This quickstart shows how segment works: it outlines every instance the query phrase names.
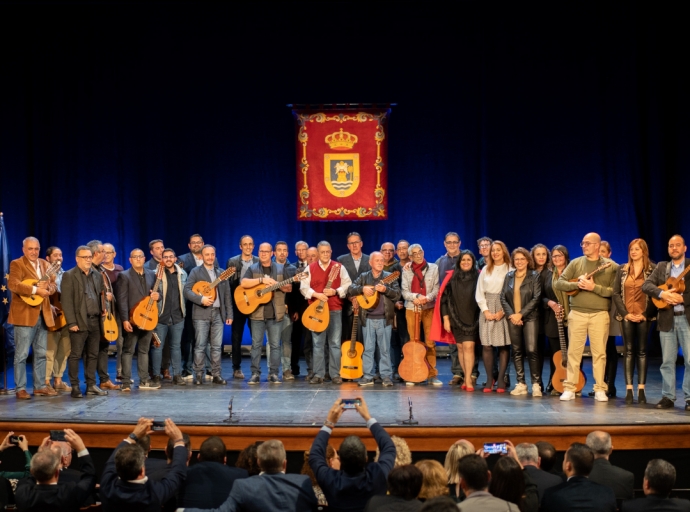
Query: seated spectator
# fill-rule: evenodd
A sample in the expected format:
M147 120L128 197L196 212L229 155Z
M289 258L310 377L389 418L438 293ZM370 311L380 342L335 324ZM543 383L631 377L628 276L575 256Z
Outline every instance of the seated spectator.
M236 462L235 466L239 468L247 471L249 476L259 475L260 471L257 461L257 447L264 441L257 441L247 447L240 453Z
M444 467L438 461L427 459L416 462L415 466L421 471L423 478L422 488L418 495L418 497L422 502L437 496L444 496L449 494L447 480L447 476Z
M147 434L136 440L136 443L142 448L144 452L146 457L145 464L146 470L146 474L150 475L158 470L167 469L168 464L165 460L153 457L150 457L151 445L151 437Z
M19 479L27 477L30 475L30 467L32 456L28 448L28 441L24 435L17 436L17 444L10 442L10 438L15 435L13 431L10 431L5 437L0 445L0 452L12 447L16 446L23 451L25 459L24 471L0 471L0 477L4 477L6 479Z
M559 477L563 481L565 481L565 475L562 470L562 461L558 461L557 453L555 447L550 443L546 441L538 441L536 444L541 462L540 467L543 471L554 474Z
M220 512L232 512L236 511L251 512L294 512L309 511L316 507L317 503L309 478L305 475L285 474L287 462L285 449L282 442L277 440L270 440L260 444L257 449L258 464L261 469L261 473L255 476L235 480L229 495L224 503L214 511ZM178 510L189 512L201 512L200 509L183 508Z
M489 492L496 497L517 505L522 512L536 512L538 509L538 495L535 488L534 499L529 502L526 499L526 491L525 476L519 463L516 459L510 456L503 456L498 459L491 473L491 480L489 488Z
M246 470L227 466L227 450L222 438L213 436L205 440L201 445L198 457L198 463L188 468L186 480L181 485L178 498L180 507L209 508L217 508L226 501L235 481L249 476Z
M633 473L624 469L614 466L609 462L609 458L613 450L613 447L610 435L603 431L593 431L586 437L586 444L593 450L595 459L593 467L589 475L589 479L594 482L607 486L613 489L619 504L624 500L634 498L634 477Z
M363 512L418 512L424 504L416 498L422 489L423 475L421 471L414 465L404 465L393 468L387 478L388 488L388 495L384 495L372 496Z
M151 512L159 512L163 504L175 495L181 482L186 476L186 463L188 455L181 432L171 419L165 419L165 432L174 443L173 459L168 473L159 481L153 481L146 476L145 463L145 452L135 441L149 432L153 423L153 419L140 418L132 433L120 443L108 460L101 478L100 495L102 499L104 511Z
M422 507L419 512L457 512L458 508L457 504L452 498L445 496L441 496L432 499L422 504Z
M166 466L153 469L151 473L149 473L147 468L147 473L146 473L150 480L159 481L163 479L169 470L173 459L175 440L168 439L165 450L166 460ZM191 442L189 435L183 432L182 437L187 453L187 460L186 465L189 466L189 461L192 455Z
M61 512L78 511L87 502L96 485L95 468L92 459L81 438L72 429L65 429L65 439L77 453L80 469L82 473L79 482L68 482L57 485L61 469L61 450L45 449L40 451L32 458L30 470L32 476L18 481L15 497L18 510L22 511L51 512Z
M563 482L561 478L553 474L547 472L540 469L541 460L539 456L538 448L535 444L527 443L522 443L516 446L516 452L518 461L522 466L524 471L537 486L538 498L540 504L545 490L551 487L558 485Z
M404 465L408 465L412 463L412 456L409 447L404 439L398 436L391 436L391 440L392 440L396 448L396 457L394 467ZM373 461L377 462L380 455L380 451L377 446L375 457Z
M669 498L670 494L676 481L676 471L674 466L668 462L661 459L653 459L648 463L644 473L643 486L645 497L640 499L624 501L621 508L622 512L638 512L657 511L680 512L690 512L690 501L685 499Z
M458 462L463 456L475 453L475 449L472 443L464 439L456 442L451 446L446 455L444 465L448 480L449 495L458 503L462 501L465 497L459 485L459 475L457 471L457 466Z
M566 452L563 463L563 470L567 478L567 481L546 490L543 497L541 511L546 512L567 512L586 511L613 512L617 510L615 495L611 488L592 482L587 478L592 469L594 461L594 453L590 447L581 443L573 443Z
M519 512L518 506L514 504L494 496L488 492L489 484L491 477L486 461L483 456L476 454L470 454L460 459L458 463L458 472L460 476L460 485L466 498L460 503L456 505L459 510L465 512Z
M380 450L381 454L378 462L367 463L367 450L360 438L356 436L349 436L344 439L339 450L341 465L340 471L329 468L326 462L326 448L332 431L344 411L342 400L338 399L329 411L324 425L316 437L310 451L309 463L329 503L329 511L361 511L372 496L386 494L387 486L387 477L393 466L396 454L395 446L388 434L375 419L370 416L365 400L360 398L361 404L355 404L355 409L366 422Z
M305 450L303 465L300 474L309 476L315 494L319 505L328 505L327 501L323 492L317 481L308 461L310 452ZM326 462L329 467L336 470L340 470L340 459L335 449L329 444L326 451Z
M11 484L8 480L1 476L0 477L0 510L5 510L6 505L14 504L14 495Z

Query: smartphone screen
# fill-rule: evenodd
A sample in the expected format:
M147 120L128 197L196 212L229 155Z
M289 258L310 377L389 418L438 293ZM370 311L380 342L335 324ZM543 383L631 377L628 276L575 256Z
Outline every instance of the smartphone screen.
M361 405L361 400L357 399L343 399L342 401L343 405L343 409L355 409L355 404L357 405Z
M155 431L160 431L165 430L165 422L163 421L154 421L152 425L152 430Z
M53 441L66 441L65 436L65 432L62 430L50 430L50 440Z
M507 454L507 446L505 442L499 443L484 443L484 452L488 454Z

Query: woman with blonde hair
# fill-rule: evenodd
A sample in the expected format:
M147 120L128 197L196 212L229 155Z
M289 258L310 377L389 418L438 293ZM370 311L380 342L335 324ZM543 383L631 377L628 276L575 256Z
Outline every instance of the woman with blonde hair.
M392 440L395 446L396 450L396 457L394 467L412 464L412 459L411 452L408 445L404 439L398 436L391 436L391 440ZM377 447L374 460L376 463L379 460L380 452L379 448Z
M447 476L443 466L437 460L425 459L414 464L422 473L423 477L422 488L418 496L421 501L425 501L433 498L437 496L444 496L449 494L447 482Z
M457 470L459 460L464 456L475 453L475 449L472 443L463 439L455 442L449 449L445 458L444 466L448 479L448 488L450 497L458 503L464 500L464 494L460 487L460 476Z

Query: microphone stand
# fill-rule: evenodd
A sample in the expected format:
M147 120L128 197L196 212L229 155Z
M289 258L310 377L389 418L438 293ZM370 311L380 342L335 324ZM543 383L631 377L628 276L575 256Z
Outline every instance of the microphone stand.
M419 422L414 418L413 411L413 407L412 402L410 397L408 397L409 411L409 418L400 422L404 425L418 425Z

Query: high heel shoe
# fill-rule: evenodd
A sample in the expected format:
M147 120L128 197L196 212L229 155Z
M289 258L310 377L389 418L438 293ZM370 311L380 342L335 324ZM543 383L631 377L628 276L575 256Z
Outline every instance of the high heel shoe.
M493 380L485 386L483 390L484 393L491 393L495 381Z
M646 404L647 402L646 396L645 393L645 388L638 388L638 403L641 404Z
M626 390L625 403L629 405L633 403L634 400L633 395L633 391L630 387Z
M466 384L462 384L461 386L461 390L466 390L467 388Z

